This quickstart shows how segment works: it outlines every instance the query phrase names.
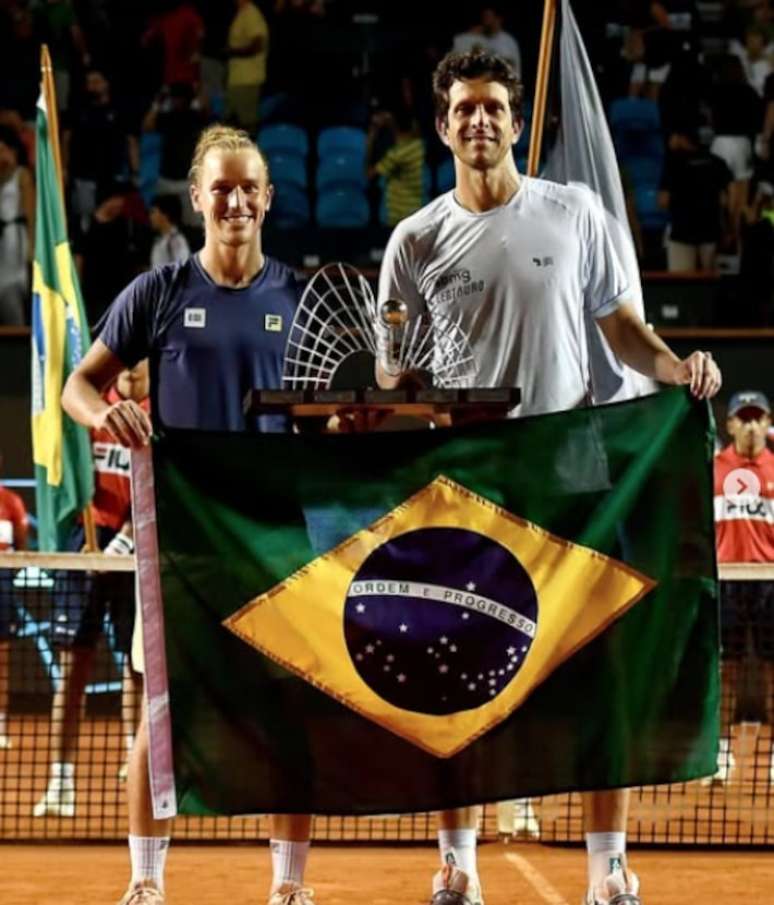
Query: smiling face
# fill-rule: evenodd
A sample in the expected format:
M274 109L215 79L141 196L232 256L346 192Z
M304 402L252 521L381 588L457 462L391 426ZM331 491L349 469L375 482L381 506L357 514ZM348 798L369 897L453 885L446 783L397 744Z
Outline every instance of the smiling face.
M265 164L259 152L253 148L230 150L214 147L205 154L196 182L191 186L191 197L194 210L202 213L207 241L233 247L252 244L258 236L266 213L270 206L272 193Z
M449 90L449 108L445 121L439 119L437 123L438 132L441 139L452 151L455 157L469 167L482 171L497 168L511 153L511 148L518 140L522 124L513 120L509 102L508 90L503 84L483 78L454 80Z

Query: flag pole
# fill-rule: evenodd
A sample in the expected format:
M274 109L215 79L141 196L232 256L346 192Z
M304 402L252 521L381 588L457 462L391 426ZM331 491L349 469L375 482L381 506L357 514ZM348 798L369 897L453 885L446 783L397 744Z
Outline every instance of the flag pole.
M547 97L556 21L557 0L545 0L539 56L537 71L527 168L527 174L532 177L537 175L541 155L546 111Z
M58 112L52 62L47 45L43 44L41 48L40 64L41 68L41 92L45 102L48 124L49 140L54 160L57 181L59 201L62 213L62 222L66 224L64 196L64 184L59 135ZM85 543L83 552L98 552L99 548L97 544L94 516L92 508L89 504L82 511Z

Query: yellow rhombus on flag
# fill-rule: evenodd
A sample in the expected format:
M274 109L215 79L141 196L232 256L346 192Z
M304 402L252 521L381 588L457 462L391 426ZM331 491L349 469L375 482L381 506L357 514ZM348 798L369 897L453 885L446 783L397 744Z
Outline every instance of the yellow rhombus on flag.
M656 583L617 560L560 538L512 514L442 475L376 522L352 536L249 603L223 623L258 650L364 716L438 757L451 757L509 716L557 667L649 592Z

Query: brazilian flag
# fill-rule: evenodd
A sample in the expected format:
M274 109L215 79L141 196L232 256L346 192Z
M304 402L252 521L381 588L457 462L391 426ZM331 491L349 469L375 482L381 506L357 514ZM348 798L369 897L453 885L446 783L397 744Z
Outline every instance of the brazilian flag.
M32 308L32 442L36 479L36 500L39 550L62 551L78 513L88 505L93 495L93 472L88 432L63 413L60 400L64 384L87 350L90 340L77 275L70 250L49 131L49 117L42 95L37 110L36 154L36 226Z
M154 445L154 468L176 795L179 810L193 815L266 812L367 813L426 810L523 796L688 780L714 772L718 738L718 626L712 505L712 426L710 409L679 388L623 404L449 429L351 435L237 435L167 431Z

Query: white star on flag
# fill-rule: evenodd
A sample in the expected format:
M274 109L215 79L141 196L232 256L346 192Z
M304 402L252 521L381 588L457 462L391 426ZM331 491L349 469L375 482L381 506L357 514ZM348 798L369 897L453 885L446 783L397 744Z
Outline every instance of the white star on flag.
M408 626L404 623L399 626L399 628L400 632L404 633L408 631Z
M361 614L365 612L365 605L361 603L360 603L356 605L356 612Z
M474 582L470 581L466 586L467 590L472 592L476 590L476 585Z

